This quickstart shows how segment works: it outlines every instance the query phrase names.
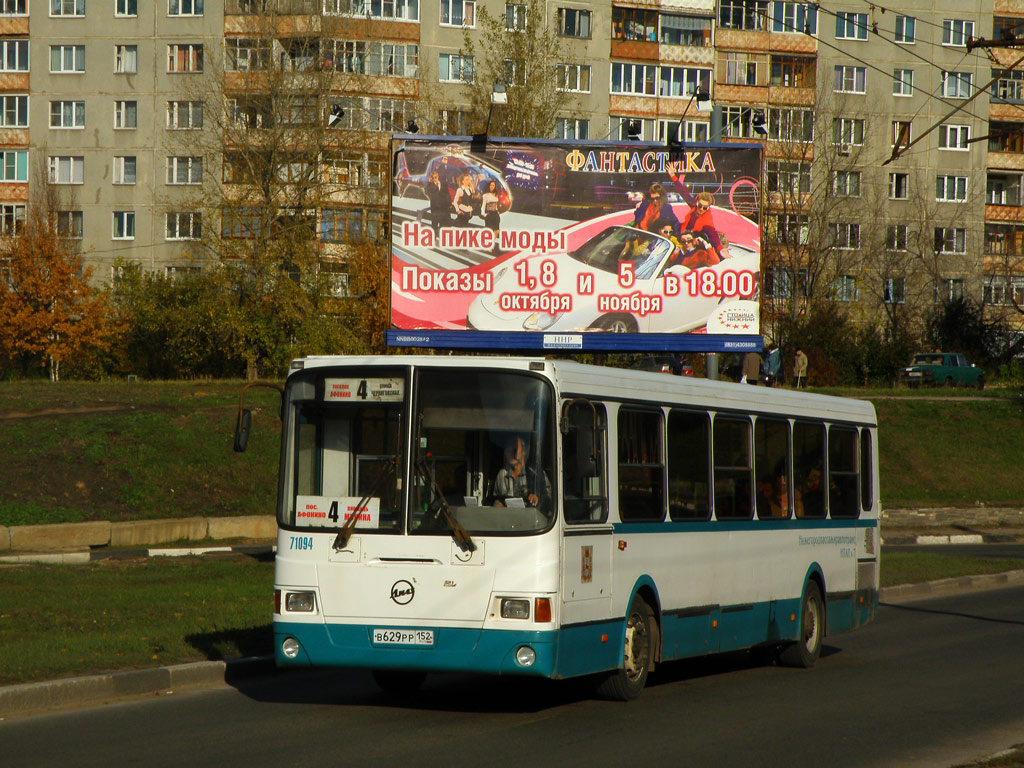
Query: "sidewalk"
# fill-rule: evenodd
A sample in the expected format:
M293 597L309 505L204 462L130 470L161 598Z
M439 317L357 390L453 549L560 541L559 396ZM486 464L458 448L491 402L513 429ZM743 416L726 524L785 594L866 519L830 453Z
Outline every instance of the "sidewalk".
M968 508L906 509L892 509L883 511L880 523L882 543L890 546L905 545L1008 543L1024 540L1024 509L977 506Z

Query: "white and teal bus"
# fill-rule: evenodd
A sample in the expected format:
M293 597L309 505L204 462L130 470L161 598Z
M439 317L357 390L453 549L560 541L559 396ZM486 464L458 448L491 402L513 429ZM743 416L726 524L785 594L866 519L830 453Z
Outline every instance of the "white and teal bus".
M369 667L383 688L414 687L430 671L457 671L567 678L594 674L603 695L626 700L638 696L656 663L745 648L764 648L788 665L814 665L825 637L870 622L877 610L879 563L877 425L872 405L856 400L544 359L434 356L322 357L295 360L284 390L274 614L276 659L280 666Z

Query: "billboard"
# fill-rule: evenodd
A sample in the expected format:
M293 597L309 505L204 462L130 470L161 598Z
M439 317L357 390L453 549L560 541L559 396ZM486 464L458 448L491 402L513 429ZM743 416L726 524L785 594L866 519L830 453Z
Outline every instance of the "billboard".
M747 144L694 144L675 151L656 144L499 139L482 142L467 138L394 136L391 211L391 345L458 348L683 351L760 350L758 290L761 237L759 223L761 147Z

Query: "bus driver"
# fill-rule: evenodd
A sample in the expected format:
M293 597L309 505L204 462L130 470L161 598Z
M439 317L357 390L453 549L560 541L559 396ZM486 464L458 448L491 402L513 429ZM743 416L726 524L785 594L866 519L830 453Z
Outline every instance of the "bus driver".
M532 507L537 507L541 499L537 494L536 482L532 471L526 468L526 460L528 456L528 446L521 436L514 436L506 443L504 451L504 466L497 473L492 488L493 506L505 506L509 498L520 498ZM550 493L549 482L546 475L543 479L545 497Z

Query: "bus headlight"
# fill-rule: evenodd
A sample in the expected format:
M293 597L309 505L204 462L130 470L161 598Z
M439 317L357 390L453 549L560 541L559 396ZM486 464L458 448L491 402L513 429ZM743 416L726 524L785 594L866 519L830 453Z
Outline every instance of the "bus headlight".
M527 599L522 599L502 598L500 605L500 614L502 618L509 619L528 619L530 615L530 601Z
M527 667L532 666L536 660L536 653L533 648L526 646L520 646L516 651L515 655L516 661L520 666Z
M286 611L291 612L313 612L315 609L315 593L311 591L305 591L301 592L286 592L285 603Z
M300 648L299 643L295 638L289 637L282 642L281 649L284 656L290 659L294 659L298 656Z

